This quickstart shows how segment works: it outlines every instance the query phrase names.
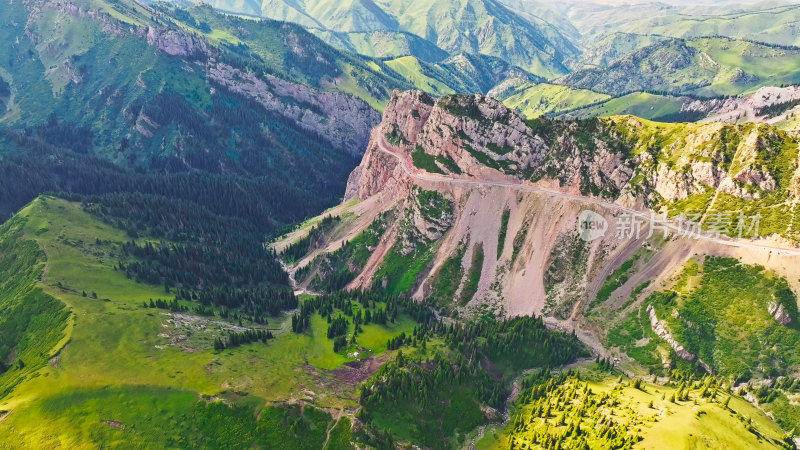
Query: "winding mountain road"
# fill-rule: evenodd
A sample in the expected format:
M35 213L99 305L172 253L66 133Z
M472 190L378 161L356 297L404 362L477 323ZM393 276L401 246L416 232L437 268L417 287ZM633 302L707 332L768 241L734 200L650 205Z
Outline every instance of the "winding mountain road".
M645 212L629 208L615 203L593 198L571 194L551 189L544 188L518 182L489 181L458 178L418 172L410 167L408 158L399 154L381 137L378 141L378 149L382 152L391 155L397 159L406 175L413 179L435 183L445 183L457 185L501 187L515 189L521 191L538 193L553 197L576 201L586 204L624 212L645 220L645 223L649 223L652 217L650 212ZM702 233L696 233L690 238L713 242L721 245L749 249L770 251L776 254L800 256L800 248L789 248L758 244L750 241L723 236L719 237ZM668 228L677 233L685 233L687 229L674 221L657 220L658 226Z

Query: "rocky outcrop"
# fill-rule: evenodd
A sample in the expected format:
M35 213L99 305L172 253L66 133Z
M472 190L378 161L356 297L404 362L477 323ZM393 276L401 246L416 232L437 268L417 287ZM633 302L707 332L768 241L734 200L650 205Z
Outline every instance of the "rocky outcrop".
M365 154L360 165L351 173L346 190L348 192L356 192L358 198L363 199L369 198L384 189L388 182L394 178L401 176L401 169L396 158L388 154L378 151L374 145L371 143L369 148ZM380 127L373 132L373 136L378 132Z
M475 157L474 151L482 153L512 170L522 170L536 166L541 163L548 151L546 144L524 121L520 116L495 99L481 95L448 97L440 100L432 110L428 121L416 140L429 154L447 156L453 159L464 172L471 173L486 165Z
M792 321L791 315L788 312L783 305L777 302L770 302L768 306L768 311L773 318L778 322L783 325L789 325Z
M231 91L255 100L269 111L277 113L296 122L303 128L327 140L337 148L355 156L361 155L368 142L370 131L380 121L380 115L363 101L349 95L343 94L322 92L268 75L261 77L251 72L246 72L220 62L211 61L207 68L209 78L217 84Z
M691 353L683 347L680 343L676 341L667 329L666 324L658 319L654 308L652 305L648 305L647 310L653 332L662 339L666 341L679 357L688 361L694 361L698 357Z
M768 112L770 108L800 100L800 86L779 87L771 86L758 89L755 93L740 97L733 97L722 99L700 100L691 100L684 103L681 108L682 112L696 113L707 117L702 122L718 122L737 123L743 121L755 122L768 121L772 118Z
M158 48L162 51L170 55L177 56L190 56L194 57L207 55L209 50L204 40L200 38L178 30L172 29L164 29L152 27L146 27L144 34L148 44Z
M394 150L408 155L420 150L432 157L441 172L479 177L496 170L504 174L548 179L555 176L562 187L581 186L598 186L597 192L618 192L626 186L634 173L632 165L616 145L609 145L606 141L595 139L591 147L577 142L579 134L586 132L576 123L562 123L557 130L545 136L533 128L516 113L495 99L481 95L444 97L436 101L420 91L395 91L385 110L381 123L374 131L366 154L359 169L351 176L347 195L357 192L361 198L369 197L379 191L392 176L396 163L391 156L381 155L381 145L390 145Z
M677 355L681 358L687 361L693 361L697 360L699 365L710 374L716 373L708 364L697 358L697 356L685 349L672 335L664 322L658 319L654 308L652 305L648 305L647 310L653 332L662 339L666 341Z
M710 162L704 161L700 162L693 162L682 170L676 170L665 164L660 164L654 180L655 189L662 198L669 202L684 199L691 195L704 192L707 186L746 200L760 198L760 193L746 187L747 185L756 186L765 191L770 191L776 188L775 180L769 174L757 170L752 167L746 167L734 177L718 166Z
M409 152L417 141L417 137L427 122L435 102L433 98L420 91L411 91L403 92L395 90L392 95L379 124L372 130L370 139L360 165L352 172L348 180L345 198L352 198L356 196L363 199L367 198L382 190L388 181L396 175L400 175L397 159L392 156L378 150L378 145L386 139L386 135L393 135L407 144Z

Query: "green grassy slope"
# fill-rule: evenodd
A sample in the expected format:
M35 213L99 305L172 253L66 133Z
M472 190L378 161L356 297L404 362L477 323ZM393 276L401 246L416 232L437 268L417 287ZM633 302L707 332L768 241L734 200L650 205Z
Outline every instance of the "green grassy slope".
M555 116L562 112L597 104L611 98L606 94L602 94L583 89L576 89L566 86L543 83L538 84L526 83L517 87L501 99L507 107L517 110L524 118L535 118L544 115Z
M685 38L690 38L716 35L781 45L800 45L800 38L794 30L800 17L800 7L794 4L778 5L776 4L764 3L730 13L722 11L710 11L706 16L694 17L688 14L677 14L655 18L637 18L621 25L618 29L631 32L648 33Z
M406 79L411 81L417 89L439 96L457 92L440 79L446 79L447 74L442 71L438 71L429 74L425 67L421 65L419 60L413 56L404 56L393 60L386 61L386 65L403 76Z
M797 299L785 279L760 266L746 265L735 259L708 257L690 260L672 275L668 289L652 294L621 316L620 311L637 299L633 297L617 311L607 310L594 315L591 320L603 323L609 330L604 343L609 347L618 348L651 373L674 374L674 370L665 369L664 360L679 371L704 373L703 364L720 379L739 385L741 396L747 392L758 401L760 409L770 413L787 432L800 425L800 409L791 400L797 398L798 387L792 376L800 366L800 356L798 352ZM695 359L683 360L667 341L658 336L653 330L648 310L650 306L669 334ZM785 324L778 321L769 311L780 306L791 321Z
M278 445L286 442L283 416L271 419L264 408L265 401L282 402L307 396L303 389L311 388L315 393L309 398L318 406L339 408L355 405L355 385L345 383L328 371L354 359L333 351L332 342L325 336L326 321L317 316L307 333L289 333L289 317L269 317L269 327L276 339L215 351L212 342L237 323L214 317L178 316L167 310L142 307L150 298L169 298L163 287L137 283L115 269L120 245L130 237L82 210L81 205L46 196L31 203L2 229L1 246L14 245L18 256L10 268L8 258L0 258L0 270L12 270L20 276L18 292L26 296L3 297L0 334L22 325L22 338L11 332L14 351L26 362L24 371L14 368L0 379L4 388L21 374L28 377L9 394L0 397L0 411L8 412L0 421L0 441L13 446L82 448L115 443L136 446L194 446L206 439L221 446ZM364 325L358 344L372 355L381 355L389 339L412 330L416 322L402 315L394 324ZM303 416L324 430L335 425L329 416L316 418L308 408ZM48 312L29 315L15 306L20 301ZM297 428L295 438L317 449L314 440ZM37 282L47 255L43 281ZM213 403L220 398L233 408ZM74 318L74 323L66 320L67 308ZM11 284L2 284L0 289L11 289ZM260 327L245 320L244 326ZM9 355L4 339L4 358Z
M535 373L522 382L523 387L507 426L488 428L475 447L481 449L529 446L536 448L546 448L556 442L567 448L661 448L666 445L673 448L782 448L784 433L768 416L741 398L717 387L716 395L701 382L677 385L657 385L621 377L617 378L590 365L582 368L576 373L555 375L550 377Z
M753 92L760 86L791 84L800 82L800 75L796 70L796 61L800 55L800 48L775 46L726 38L702 38L691 40L670 39L639 49L611 63L608 67L579 70L564 77L561 81L571 87L591 89L617 96L638 91L655 91L676 94L695 94L705 96L736 95Z
M37 283L42 275L45 259L45 255L35 241L31 240L24 235L27 219L23 216L17 217L0 227L0 312L0 398L6 396L16 385L35 374L56 353L68 326L69 313L62 302L44 292Z
M638 34L618 32L613 32L596 42L592 43L590 47L584 51L582 55L571 64L574 70L592 66L601 67L606 66L618 59L627 55L636 50L666 39L662 36L646 34Z
M309 28L310 31L328 43L338 48L350 51L362 55L377 58L397 58L405 56L413 56L423 61L433 63L441 61L449 56L447 52L437 47L431 42L423 38L410 33L380 30L376 31L350 32L336 32L314 28Z
M566 112L557 117L573 118L596 117L603 117L619 115L631 115L650 120L667 122L684 121L691 121L693 117L681 113L682 102L678 97L646 93L632 93L610 99Z
M800 337L796 325L783 325L771 316L768 309L771 303L783 305L794 322L797 315L796 298L784 279L758 266L744 265L733 259L708 258L698 263L691 260L678 276L678 281L672 289L649 297L641 306L642 310L652 304L659 319L665 321L675 339L691 353L697 356L722 376L745 380L793 373L800 364L798 341ZM649 328L649 320L641 321L642 314L636 310L621 327L614 329L608 337L615 344L621 343L632 320ZM633 344L629 342L623 345L632 348Z

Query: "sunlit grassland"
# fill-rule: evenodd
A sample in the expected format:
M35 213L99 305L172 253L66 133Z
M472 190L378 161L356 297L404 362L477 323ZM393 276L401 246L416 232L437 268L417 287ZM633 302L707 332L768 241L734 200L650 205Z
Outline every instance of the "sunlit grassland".
M573 114L581 117L624 115L633 115L647 119L656 120L672 117L681 111L682 102L671 97L647 93L632 93L593 104L575 111Z
M415 88L431 93L438 96L443 95L447 95L455 93L452 88L440 81L425 74L422 66L417 58L413 56L405 56L395 59L386 61L386 65L409 81L412 82Z
M91 446L90 442L121 442L131 436L102 420L118 421L143 427L168 426L192 419L194 404L204 396L212 397L240 393L258 403L287 401L301 397L305 389L313 389L315 405L338 408L355 406L355 386L345 386L337 394L319 387L333 378L326 371L353 359L333 352L332 343L326 336L327 325L322 317L315 315L310 330L299 335L288 331L288 316L269 318L269 327L277 337L266 344L257 343L220 351L214 351L211 342L221 329L213 327L175 329L170 311L141 306L150 299L173 298L163 287L137 283L114 269L120 244L129 239L124 232L110 227L82 210L80 204L43 196L18 213L26 219L22 235L39 244L47 258L42 287L44 291L64 302L72 313L65 337L51 352L58 356L0 401L0 411L10 411L0 422L0 442L36 447L60 446L69 447ZM377 355L385 351L387 340L402 332L410 333L416 323L402 315L394 325L364 325L357 344ZM201 343L194 349L173 340L181 334L189 336L186 342ZM169 440L148 440L142 435L141 445L162 445ZM129 411L140 411L132 419Z
M700 448L779 448L785 433L764 413L740 397L721 391L713 398L700 396L700 389L690 389L687 399L673 400L680 387L675 385L659 385L643 382L637 389L631 379L597 371L585 367L579 371L581 381L570 380L552 390L547 400L552 406L546 419L532 409L532 402L517 404L511 414L509 425L488 427L476 444L477 449L508 448L510 438L515 437L518 444L532 440L534 434L553 433L557 435L568 428L567 424L579 422L590 448L610 448L610 442L603 433L595 433L608 421L601 419L611 411L592 407L585 409L581 417L565 413L564 405L574 405L578 403L586 386L596 398L607 396L613 404L613 423L641 437L634 448ZM748 431L746 424L749 418L755 431ZM562 415L565 425L557 425ZM728 406L723 405L729 397Z
M505 105L520 112L522 116L528 119L536 118L546 114L557 115L562 112L597 104L611 98L608 94L597 93L589 90L570 88L572 87L545 83L525 83L514 90L511 96L502 100Z

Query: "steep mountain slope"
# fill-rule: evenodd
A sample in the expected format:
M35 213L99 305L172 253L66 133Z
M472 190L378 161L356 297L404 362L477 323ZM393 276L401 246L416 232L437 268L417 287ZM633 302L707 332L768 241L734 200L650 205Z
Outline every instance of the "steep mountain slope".
M543 314L551 326L572 331L598 354L615 356L627 371L669 374L670 368L772 382L799 367L793 351L778 359L768 350L746 352L742 346L758 341L758 348L792 349L798 336L792 326L800 278L796 204L799 142L796 137L764 124L661 124L627 116L564 122L546 119L525 121L497 101L483 96L449 96L436 100L414 91L394 94L359 168L351 176L347 195L360 199L328 213L343 218L339 225L311 235L314 242L293 257L292 269L301 288L319 291L366 287L406 294L455 318L478 317L488 312L507 315ZM305 238L309 231L296 233L273 245L279 253ZM800 415L784 403L778 414L788 430ZM581 225L588 213L601 232L588 239ZM694 262L707 265L708 278L683 267ZM732 296L740 303L728 310L715 303ZM742 322L732 311L747 311L751 321ZM703 337L720 332L719 342ZM655 220L650 211L667 213Z
M309 28L310 31L324 41L338 48L362 55L378 58L395 58L407 56L413 56L423 61L434 63L441 61L449 56L448 52L438 47L433 43L423 38L407 32L385 31L355 32L337 32L315 28Z
M525 248L527 234L521 230L547 224L546 239L536 245L552 246L533 261L525 261L528 267L529 284L539 280L561 232L574 229L580 197L550 198L546 193L521 195L513 184L522 179L569 194L596 196L627 205L647 205L653 209L668 208L671 215L699 208L704 213L720 208L746 212L769 205L770 216L762 224L762 235L773 233L795 240L798 236L791 225L794 209L784 201L792 195L798 148L795 138L763 125L666 125L624 117L578 122L540 120L526 123L498 102L484 97L446 97L436 102L421 93L396 94L385 113L383 123L374 131L370 149L361 165L351 177L349 193L366 201L375 195L384 198L377 203L408 217L413 228L378 226L389 242L400 237L414 242L414 227L425 237L421 241L435 250L434 269L462 243L471 242L462 258L469 261L475 241L483 242L486 264L483 273L487 279L476 298L487 296L500 300L511 311L541 312L545 286L531 287L535 304L528 295L514 300L513 285L519 271L499 268L516 260L506 253L500 259L496 250L498 233L506 237L505 248ZM408 183L443 190L459 209L452 214L456 222L420 213ZM368 287L383 255L376 249L373 258L356 265L355 284ZM440 176L410 178L403 168L445 174L467 181L451 184ZM432 278L424 262L416 273L415 294L424 296L424 280ZM558 221L538 222L542 209L563 211ZM504 209L511 210L510 220L503 225L500 220ZM366 227L373 219L358 220L359 227ZM386 148L400 148L401 153L393 155ZM495 284L491 280L507 276L511 278ZM512 183L508 188L491 183ZM774 156L762 157L767 148ZM332 250L340 243L334 237ZM612 203L600 203L614 210Z
M641 35L629 33L615 32L607 35L583 51L579 58L571 63L571 67L575 70L592 67L603 67L642 48L649 46L666 39L665 37L654 35Z
M465 52L497 57L539 76L549 78L567 73L563 61L577 55L577 49L560 30L536 16L517 14L495 0L460 0L456 2L398 1L374 1L331 2L327 0L312 0L301 2L286 2L282 0L271 0L262 2L260 16L297 23L332 41L335 45L369 55L383 57L414 56L426 61L436 62L439 49L451 55ZM252 13L250 5L228 4L218 1L212 5L226 11ZM427 40L426 45L417 39Z
M390 69L376 66L373 62L337 52L297 26L271 22L260 23L219 15L207 7L186 11L148 8L133 2L75 4L47 1L38 3L4 2L0 8L9 21L2 29L2 77L9 93L3 115L2 169L6 182L0 201L0 214L4 218L42 192L62 190L85 194L132 190L197 200L201 192L207 193L205 206L220 207L212 197L225 198L246 185L251 188L239 200L264 203L243 208L260 215L259 224L269 227L297 220L335 202L348 174L365 147L369 131L380 117L363 99L379 105L395 86L404 84ZM280 197L295 206L275 208ZM286 196L267 195L279 188ZM161 177L158 183L141 181Z
M795 63L800 54L800 49L776 47L756 43L720 38L703 38L689 41L679 40L668 40L645 47L611 63L608 67L581 70L568 75L559 81L575 88L589 89L617 96L637 91L659 91L674 94L694 94L707 96L734 95L750 92L761 86L778 86L786 84L797 84L800 80Z
M386 66L390 68L412 83L414 87L432 95L438 96L455 93L472 93L476 92L485 93L508 80L537 81L542 80L517 67L511 65L500 59L483 55L460 54L449 58L437 63L426 63L413 56L407 56L385 61Z

